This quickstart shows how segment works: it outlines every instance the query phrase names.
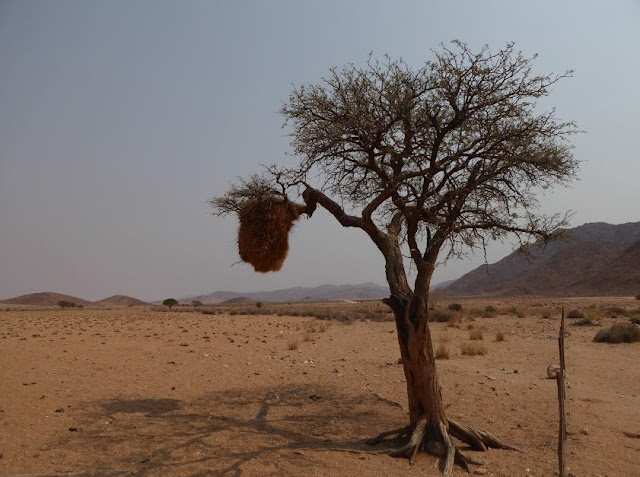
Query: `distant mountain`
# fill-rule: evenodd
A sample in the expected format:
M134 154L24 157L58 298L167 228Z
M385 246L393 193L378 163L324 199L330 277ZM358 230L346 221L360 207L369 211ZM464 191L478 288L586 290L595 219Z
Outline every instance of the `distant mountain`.
M210 294L181 299L180 303L189 303L193 300L198 300L205 304L213 304L236 298L245 298L255 301L278 302L337 300L357 300L382 298L388 296L389 292L388 287L378 285L373 282L353 285L337 285L327 284L312 288L304 287L297 287L267 292L243 292L217 291Z
M590 223L564 231L565 238L553 241L546 246L535 244L513 253L493 264L481 266L465 275L438 292L450 295L481 295L494 296L517 295L626 295L640 293L640 222L617 225L602 223Z
M0 301L0 303L7 304L22 305L45 306L57 306L59 301L67 301L75 303L77 305L89 305L92 303L80 298L68 295L50 292L43 292L39 293L35 293L16 297Z
M113 296L97 301L93 304L104 306L144 306L151 304L146 302L130 296L120 295L113 295Z

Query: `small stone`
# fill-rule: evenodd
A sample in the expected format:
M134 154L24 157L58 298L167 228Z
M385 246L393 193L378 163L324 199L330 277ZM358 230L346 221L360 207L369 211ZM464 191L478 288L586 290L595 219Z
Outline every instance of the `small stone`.
M488 473L488 469L483 467L477 469L475 469L474 473L477 475L485 475Z
M76 427L70 427L67 429L71 432L77 432L80 430Z
M519 372L519 370L518 369L514 369L513 372L513 374L518 374Z
M313 394L309 396L309 400L310 399L314 401L317 401L323 398L320 396L316 394Z
M584 428L580 430L580 433L583 435L589 435L589 432L587 428Z
M547 375L548 379L556 379L556 373L561 371L561 368L559 364L553 363L548 366L547 371Z
M335 374L339 373L339 370L336 368L334 368L331 372Z
M63 413L65 412L64 408L58 407L60 408L55 409L55 412L58 413Z

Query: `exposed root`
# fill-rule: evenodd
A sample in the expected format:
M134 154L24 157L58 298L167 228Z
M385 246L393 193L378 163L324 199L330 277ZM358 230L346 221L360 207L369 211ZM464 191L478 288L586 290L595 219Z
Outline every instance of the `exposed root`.
M373 438L365 440L364 442L369 445L377 445L388 437L395 435L394 440L401 439L407 437L411 431L411 426L406 426L404 427L387 431L381 433L377 436Z
M394 457L406 457L412 464L417 452L421 449L441 458L440 469L444 476L450 476L452 472L454 463L470 473L469 465L484 465L483 461L465 455L453 444L452 436L467 444L475 451L485 451L489 448L511 450L522 452L520 448L502 441L492 434L486 431L464 426L454 421L449 420L449 430L444 423L440 423L435 431L426 433L428 421L423 417L413 425L384 432L375 437L364 442L370 445L377 445L391 436L393 436L389 441L401 441L400 447L389 449L380 449L372 452L376 454L384 453Z
M451 435L471 446L472 449L478 451L485 451L489 448L492 448L510 450L521 452L523 451L516 446L502 441L489 432L464 426L454 421L449 420L449 431Z

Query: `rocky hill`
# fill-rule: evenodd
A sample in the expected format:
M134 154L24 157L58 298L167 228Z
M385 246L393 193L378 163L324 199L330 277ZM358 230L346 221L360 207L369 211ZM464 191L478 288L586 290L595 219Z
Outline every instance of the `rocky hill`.
M447 295L480 295L495 296L518 295L634 295L640 292L640 222L615 225L603 223L590 223L565 231L565 239L559 239L544 246L537 244L511 254L496 263L478 267L438 292Z
M306 287L297 287L266 292L243 292L217 291L210 294L181 299L180 303L189 303L193 300L198 300L205 304L213 304L236 298L247 298L253 301L280 302L338 300L357 300L382 298L389 295L388 287L378 285L373 282L353 285L337 285L327 284L312 288Z
M75 303L77 305L89 305L92 303L80 298L68 295L50 292L40 292L11 298L4 300L0 300L0 303L6 304L40 306L46 307L51 306L57 306L59 301L67 301Z
M97 301L93 304L104 306L146 306L151 304L133 297L124 295L113 295L113 296Z

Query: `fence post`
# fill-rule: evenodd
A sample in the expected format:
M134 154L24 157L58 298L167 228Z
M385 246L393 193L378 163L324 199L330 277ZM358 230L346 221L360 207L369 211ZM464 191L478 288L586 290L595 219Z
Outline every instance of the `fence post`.
M566 374L565 355L564 345L565 325L565 312L563 305L561 312L561 317L560 330L558 339L560 362L560 370L556 372L556 378L558 390L559 408L559 428L558 451L559 477L566 477L566 455L565 451L566 435L565 397L565 378Z

